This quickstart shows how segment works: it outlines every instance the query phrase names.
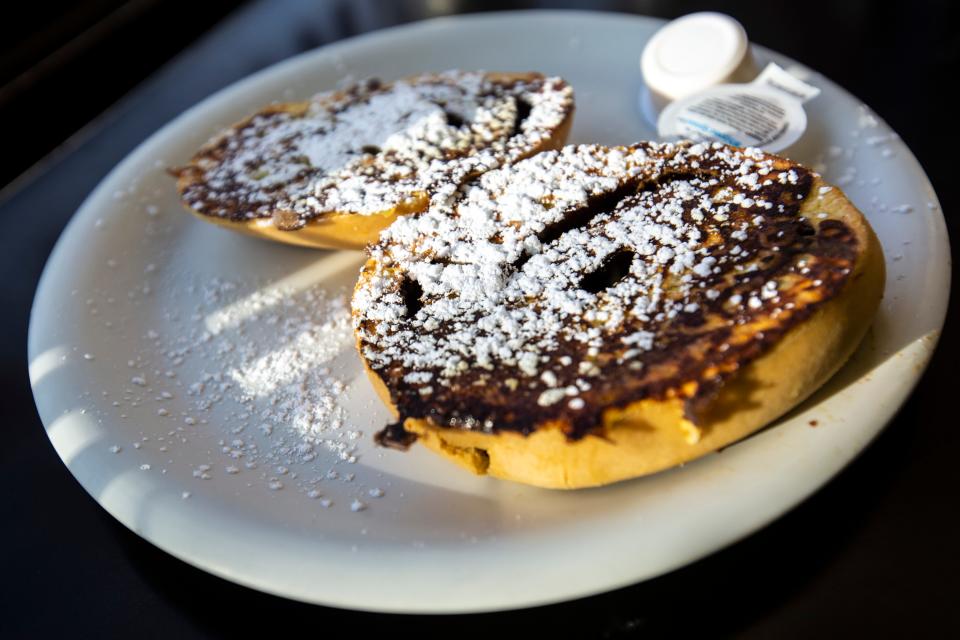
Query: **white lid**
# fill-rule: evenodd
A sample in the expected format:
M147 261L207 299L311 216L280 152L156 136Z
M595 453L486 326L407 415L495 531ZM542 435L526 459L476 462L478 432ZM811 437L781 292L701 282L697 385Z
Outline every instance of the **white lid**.
M684 16L669 23L655 33L646 46L641 57L641 69L646 83L655 101L665 103L687 96L711 86L730 81L740 74L740 67L745 64L752 66L752 57L748 55L749 44L745 30L737 21L726 15L713 12L701 12Z

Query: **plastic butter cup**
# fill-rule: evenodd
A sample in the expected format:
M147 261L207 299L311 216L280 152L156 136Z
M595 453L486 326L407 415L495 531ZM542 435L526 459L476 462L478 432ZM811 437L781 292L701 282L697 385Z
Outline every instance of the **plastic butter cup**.
M640 97L642 110L651 123L656 123L658 115L668 104L720 84L746 82L757 76L758 72L745 30L736 20L723 14L712 12L701 12L684 16L669 23L654 34L643 50L640 64L645 84Z
M770 152L780 152L794 144L806 130L807 120L802 104L819 94L819 89L804 82L774 64L770 64L759 74L746 32L736 20L721 13L703 12L684 16L667 24L654 34L644 48L640 62L644 83L640 96L640 108L662 139L689 139L721 142L732 145L758 147Z
M770 63L754 81L746 84L728 84L715 86L670 103L661 113L657 122L658 135L666 140L679 138L707 141L716 141L743 147L757 147L769 152L780 152L795 143L806 130L807 120L802 104L820 94L819 89L800 80L774 63Z

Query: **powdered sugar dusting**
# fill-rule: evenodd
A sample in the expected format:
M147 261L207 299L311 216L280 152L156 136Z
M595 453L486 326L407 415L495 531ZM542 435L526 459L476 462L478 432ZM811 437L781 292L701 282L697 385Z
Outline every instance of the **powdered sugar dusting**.
M506 79L480 72L454 72L413 78L383 85L377 81L363 82L343 92L322 94L308 103L268 108L212 140L183 172L192 178L182 194L185 205L203 214L234 219L271 218L281 228L297 228L310 219L330 212L379 213L429 193L442 198L469 176L523 158L547 140L572 111L572 90L563 80L535 75Z
M215 278L181 286L177 297L184 297L179 307L193 309L188 318L172 310L143 330L138 351L119 356L130 376L124 388L104 391L103 396L113 398L111 409L134 430L136 423L126 417L131 412L169 422L159 431L155 429L131 442L136 455L171 456L161 473L177 469L178 449L195 459L200 446L207 456L184 471L189 483L238 483L269 495L304 495L322 509L333 507L335 495L343 498L343 508L349 512L351 500L365 499L382 489L355 481L351 467L359 461L363 433L349 419L347 382L357 374L349 309L344 292L332 294L319 284L299 290L246 281ZM143 471L157 470L156 463L138 463ZM111 445L110 452L121 453L125 449L120 443Z
M499 415L497 406L512 406L524 394L538 407L577 410L585 404L569 401L599 385L613 385L625 369L642 376L655 361L646 357L671 340L684 340L676 327L700 327L711 320L706 311L727 305L730 326L749 321L750 313L783 314L781 290L789 287L789 267L758 280L767 265L757 263L762 254L775 254L791 236L816 230L793 215L813 178L802 168L755 150L739 150L719 144L673 145L640 144L627 148L576 146L542 154L488 174L462 189L462 198L453 205L437 204L421 216L398 220L382 234L380 243L369 251L373 260L354 295L353 307L364 356L397 395L436 411L456 404L452 422L489 429L499 426L494 419L476 421L476 412ZM767 250L757 240L761 232L774 234ZM746 308L725 301L734 294L749 301Z

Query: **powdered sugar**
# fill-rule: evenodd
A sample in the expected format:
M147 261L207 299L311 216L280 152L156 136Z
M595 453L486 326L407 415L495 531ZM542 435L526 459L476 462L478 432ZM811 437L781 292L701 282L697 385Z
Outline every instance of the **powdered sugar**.
M180 286L178 307L194 310L188 318L170 311L142 332L141 350L120 356L133 373L123 391L109 390L103 395L117 398L111 404L116 413L133 411L170 424L131 443L136 456L148 455L147 469L156 467L157 454L171 456L161 473L177 469L178 450L194 459L200 442L207 456L183 471L188 483L239 483L252 489L280 495L299 494L317 499L319 508L331 507L339 494L348 510L351 501L383 490L352 482L355 474L345 471L359 460L363 432L351 424L345 408L348 394L345 384L356 372L350 315L344 292L333 295L320 286L297 290L243 281L214 278ZM109 449L119 454L124 448L116 443ZM340 486L323 488L335 479Z
M354 294L353 307L363 355L401 400L412 392L427 399L409 402L436 412L451 404L476 407L491 393L490 386L504 385L515 398L521 392L541 407L560 406L560 401L616 379L618 366L641 371L646 353L663 345L670 327L702 323L707 309L743 275L758 270L756 237L767 224L803 225L774 200L781 191L797 191L786 202L796 202L810 185L810 173L754 150L736 150L727 146L639 144L628 148L577 146L542 154L485 175L464 188L457 204L436 204L424 215L401 219L388 228L370 254L374 260ZM774 289L746 288L747 312L774 308L780 300L774 281ZM575 410L583 404L566 401L563 405Z
M430 192L441 199L468 176L525 157L551 136L572 110L572 91L561 79L535 76L505 79L477 72L450 72L432 76L421 76L384 85L374 81L359 84L346 91L320 95L308 103L268 108L217 137L194 158L193 164L182 171L192 179L182 195L187 206L203 214L234 219L271 218L283 228L296 228L312 218L334 211L370 214L384 211Z

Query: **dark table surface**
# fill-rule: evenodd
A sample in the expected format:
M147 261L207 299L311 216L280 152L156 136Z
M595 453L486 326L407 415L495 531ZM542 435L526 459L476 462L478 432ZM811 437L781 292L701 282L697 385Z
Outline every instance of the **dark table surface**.
M234 81L297 52L355 34L442 13L508 7L472 2L315 2L283 0L243 5L203 35L0 194L2 299L0 354L5 438L0 449L0 637L242 637L254 631L306 630L315 634L426 632L431 635L585 637L732 635L743 637L805 637L853 635L931 637L960 634L960 520L958 508L960 430L951 407L958 380L955 301L937 352L919 387L884 433L850 466L813 497L770 526L724 551L660 578L600 596L526 611L455 617L394 616L356 613L290 602L222 581L164 554L117 523L82 490L50 446L31 400L25 356L29 306L44 263L68 218L103 176L140 142L187 107ZM823 72L877 110L915 152L938 192L951 234L955 236L957 134L951 124L955 109L943 94L960 76L957 12L949 2L873 3L723 3L653 2L594 2L594 8L637 12L669 18L712 7L738 17L754 40ZM115 74L122 83L144 70L124 63L132 43L122 40L102 74ZM25 128L42 127L51 110L36 107L44 115L20 121ZM523 3L525 7L576 6L577 2Z

